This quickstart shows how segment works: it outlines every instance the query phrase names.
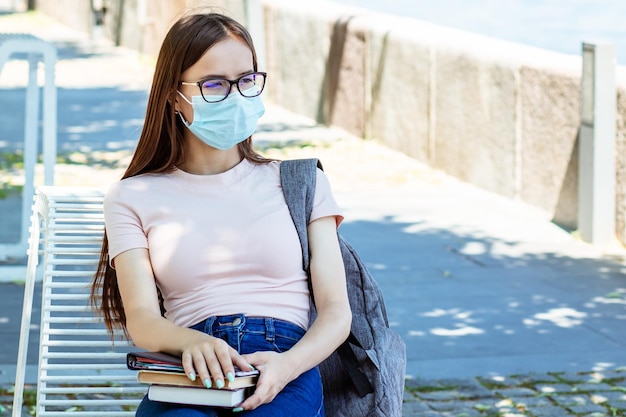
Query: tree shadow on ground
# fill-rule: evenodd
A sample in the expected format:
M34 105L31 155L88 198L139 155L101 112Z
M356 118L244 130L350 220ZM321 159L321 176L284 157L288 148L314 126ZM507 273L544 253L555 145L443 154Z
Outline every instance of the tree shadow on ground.
M525 355L588 355L595 350L598 363L603 363L604 352L622 361L606 365L621 366L626 364L626 274L626 267L617 259L569 256L557 246L547 251L509 255L503 253L503 247L515 248L521 244L513 237L509 240L446 229L415 227L416 223L398 222L392 216L375 221L359 220L344 223L341 233L356 247L380 285L385 297L390 323L407 343L408 360L424 361L479 357L508 357L523 364ZM499 371L495 365L482 371L483 375Z

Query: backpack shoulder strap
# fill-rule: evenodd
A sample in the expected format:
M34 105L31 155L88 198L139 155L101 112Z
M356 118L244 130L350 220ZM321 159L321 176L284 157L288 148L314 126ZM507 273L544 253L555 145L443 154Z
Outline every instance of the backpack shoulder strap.
M309 265L309 250L307 229L313 207L316 184L317 168L324 169L318 159L303 159L280 161L280 178L284 196L301 243L303 259L303 268L307 274L311 291L311 298L314 299L311 287ZM337 352L344 365L345 369L353 383L359 396L362 397L374 391L373 385L360 368L357 358L349 343L362 347L355 335L351 332L349 338L338 348Z
M308 274L309 268L309 253L307 229L313 206L315 193L317 173L317 168L323 169L321 163L318 159L313 158L307 159L288 160L280 162L280 174L281 184L287 205L298 234L302 249L303 259L303 268Z

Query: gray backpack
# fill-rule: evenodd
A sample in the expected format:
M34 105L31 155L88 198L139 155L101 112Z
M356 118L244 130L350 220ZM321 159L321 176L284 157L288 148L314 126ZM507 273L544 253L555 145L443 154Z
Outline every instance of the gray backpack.
M346 272L349 300L353 316L350 337L336 351L319 366L323 381L325 412L328 417L401 417L406 365L406 345L399 335L389 328L382 292L353 248L339 234L339 241ZM317 158L281 161L280 175L284 195L300 239L303 255L303 269L309 273L309 257L307 227L312 209L316 182L316 167L322 168Z

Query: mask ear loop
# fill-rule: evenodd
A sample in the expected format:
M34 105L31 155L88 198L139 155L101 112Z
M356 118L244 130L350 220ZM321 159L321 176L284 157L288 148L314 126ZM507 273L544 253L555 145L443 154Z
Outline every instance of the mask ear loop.
M188 104L193 105L192 102L193 101L188 100L187 97L178 90L177 91L177 92Z
M176 113L179 117L185 126L189 127L192 124L185 120L185 119L182 113L177 111Z
M186 121L181 111L175 110L175 114L177 114L180 118L183 123L187 126L190 126L190 122ZM187 99L187 97L178 90L177 89L177 93L189 104L193 107L193 103Z

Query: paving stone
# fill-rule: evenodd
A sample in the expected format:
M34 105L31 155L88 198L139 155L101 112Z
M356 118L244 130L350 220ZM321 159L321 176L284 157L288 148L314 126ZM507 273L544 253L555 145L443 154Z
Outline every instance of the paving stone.
M519 383L526 384L554 383L558 383L560 381L554 375L541 373L531 373L529 374L520 375L514 376L518 379Z
M606 391L611 391L614 387L610 385L605 383L587 383L585 384L579 384L574 387L577 391L593 392Z
M596 404L586 404L588 405L574 406L568 407L571 411L575 413L575 414L586 415L594 413L608 413L608 409L604 407Z
M444 402L433 402L429 404L430 408L434 409L433 410L441 412L442 411L453 411L458 410L465 407L464 403L463 402L455 401L448 401Z
M602 376L596 373L571 373L563 372L561 373L555 373L551 374L557 379L563 382L582 383L596 381L601 380Z
M477 379L481 384L481 385L485 386L489 388L500 387L508 387L516 385L519 383L519 378L513 377L493 376L495 377L478 377Z
M416 401L418 400L416 396L410 391L405 389L403 395L403 401L406 402Z
M475 409L461 409L454 412L455 417L479 417L483 415L482 413Z
M589 383L607 383L611 385L617 385L621 383L625 383L626 379L626 373L620 372L596 372L587 375L590 377Z
M414 395L424 400L431 401L451 401L460 399L459 392L455 390L447 390L443 391L423 392L418 392Z
M405 409L403 407L403 413L402 417L442 417L445 415L431 410L429 411L425 411L415 410L409 409L411 408Z
M626 402L626 393L620 392L610 391L608 392L602 392L591 394L590 397L594 403L601 403L609 401L620 402Z
M593 374L602 376L602 380L626 380L626 368L624 368L620 370L615 370L598 372L594 372Z
M471 416L470 415L471 410L456 410L452 411L449 411L439 412L438 416L442 417L472 417L474 416L479 417L483 415L481 414L471 414Z
M571 413L565 409L555 406L549 407L543 407L532 410L532 414L536 417L567 417L571 416Z
M448 378L439 380L439 383L445 386L453 386L459 389L470 389L475 388L486 389L475 379L464 379Z
M438 380L431 380L419 378L410 378L405 381L405 386L409 389L415 389L436 388L434 389L444 388L444 384Z
M540 395L535 396L517 397L509 397L512 402L517 405L522 405L526 407L526 408L531 407L541 407L550 406L554 404L547 397Z
M508 398L513 397L522 397L535 396L539 393L529 388L517 387L510 388L496 389L493 391L498 395Z
M405 411L407 413L421 413L430 411L434 411L425 403L421 402L405 402L402 407L403 411L403 415L405 415Z
M550 396L556 403L562 406L583 406L591 404L594 404L590 397L583 395L557 395L555 396Z
M449 379L441 381L445 384L453 384L459 392L461 398L490 398L495 397L494 393L490 390L481 385L479 381L475 379L463 380L450 380Z
M603 405L607 406L607 407L626 411L626 401L618 401L609 399L606 403L603 403Z
M410 414L411 416L422 417L451 417L452 415L453 414L445 413L439 413L435 411L426 411L428 412L422 413L418 412L414 414Z
M511 401L507 399L501 399L494 402L480 401L476 401L468 405L473 409L481 412L481 415L501 415L507 413L518 413L522 411L516 408L515 404Z
M541 393L545 394L564 393L577 392L572 385L561 383L557 383L555 384L540 384L536 385L536 390Z

